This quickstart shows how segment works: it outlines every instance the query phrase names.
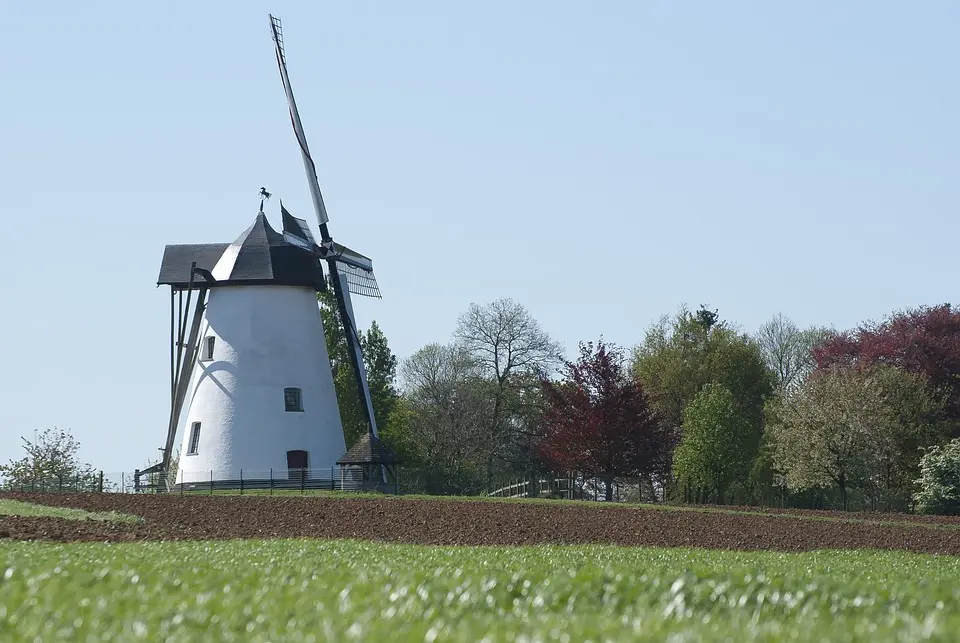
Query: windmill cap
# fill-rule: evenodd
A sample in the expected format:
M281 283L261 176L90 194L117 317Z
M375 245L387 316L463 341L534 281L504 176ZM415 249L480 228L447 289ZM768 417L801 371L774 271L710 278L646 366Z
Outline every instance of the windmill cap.
M231 243L169 245L165 247L158 284L186 288L190 279L190 268L194 261L198 269L209 271L217 282L213 286L240 285L281 285L311 287L318 291L325 290L325 282L318 256L310 251L290 243L279 233L271 227L264 213L258 212L253 223ZM203 280L195 278L197 285Z

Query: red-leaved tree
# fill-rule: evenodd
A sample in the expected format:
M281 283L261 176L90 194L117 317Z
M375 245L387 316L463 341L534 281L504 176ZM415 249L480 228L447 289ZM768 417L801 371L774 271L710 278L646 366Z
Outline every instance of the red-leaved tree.
M565 361L562 381L541 380L546 406L543 422L543 436L540 447L542 457L557 470L576 472L601 479L606 484L606 500L612 500L614 478L625 476L661 475L669 471L671 455L675 440L671 430L657 415L641 385L628 375L622 351L599 340L595 349L592 342L580 345L580 356L576 362Z
M833 336L813 351L818 370L825 370L836 363L867 367L884 364L896 366L906 371L925 376L930 384L948 395L948 415L951 420L960 421L960 311L952 309L950 303L937 306L917 308L896 313L882 323L865 325L853 330Z

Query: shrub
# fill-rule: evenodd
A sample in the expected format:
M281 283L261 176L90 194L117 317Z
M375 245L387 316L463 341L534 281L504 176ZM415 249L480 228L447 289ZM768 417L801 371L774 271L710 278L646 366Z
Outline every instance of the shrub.
M918 512L926 514L960 515L960 439L954 439L945 445L932 447L920 460L921 477L916 481L918 489L914 496Z

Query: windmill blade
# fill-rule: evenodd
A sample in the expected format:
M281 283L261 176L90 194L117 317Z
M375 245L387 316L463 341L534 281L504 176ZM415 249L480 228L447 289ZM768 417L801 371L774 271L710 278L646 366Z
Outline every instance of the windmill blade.
M363 396L363 401L367 411L373 436L379 438L373 408L371 396L361 350L355 317L350 296L349 281L346 274L338 269L337 278L340 286L339 290L343 299L345 316L343 320L349 347L353 353L356 360L358 377Z
M276 57L288 102L291 120L299 144L323 243L321 247L315 247L327 262L340 315L349 347L359 392L364 402L364 409L372 436L378 437L371 396L365 370L350 297L351 292L368 296L380 297L380 293L373 275L372 262L366 257L334 243L327 227L328 218L319 188L315 165L308 149L287 72L280 20L270 14L272 37L274 41ZM292 242L302 246L310 243L312 236L303 236L304 228L292 216L293 221L285 233ZM386 472L381 466L381 474L386 482Z
M280 20L270 14L271 32L274 43L277 62L288 103L292 126L299 145L311 195L318 222L322 226L328 222L328 218L319 186L315 164L309 150L296 105L286 66L281 24Z
M339 271L340 266L338 264L338 272L336 281L338 285L338 290L343 303L342 309L345 313L343 321L348 342L354 360L358 382L369 423L370 431L373 437L379 439L379 437L371 395L363 359L355 317L350 296L349 281L346 274ZM387 483L387 474L385 466L380 465L380 476L383 483Z

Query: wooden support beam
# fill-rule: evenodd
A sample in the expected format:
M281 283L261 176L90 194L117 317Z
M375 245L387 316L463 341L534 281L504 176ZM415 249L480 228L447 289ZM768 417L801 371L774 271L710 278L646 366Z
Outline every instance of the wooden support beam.
M177 379L177 385L169 419L168 431L163 454L163 469L165 484L169 486L168 468L172 453L173 446L184 401L191 377L194 364L198 355L199 332L205 309L205 303L208 287L204 285L199 289L188 340L187 340ZM188 292L188 302L190 297Z

